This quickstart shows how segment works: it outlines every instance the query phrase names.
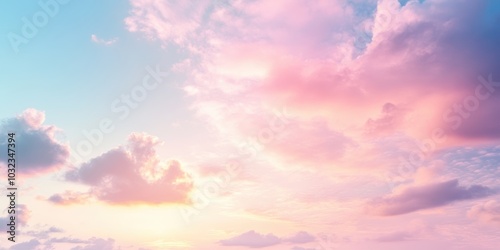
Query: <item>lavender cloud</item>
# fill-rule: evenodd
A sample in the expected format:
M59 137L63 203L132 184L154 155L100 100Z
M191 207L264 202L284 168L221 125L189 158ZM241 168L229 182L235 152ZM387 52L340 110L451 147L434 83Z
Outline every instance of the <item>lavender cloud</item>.
M460 186L457 179L438 183L434 183L421 186L408 187L397 194L390 195L385 197L378 198L370 202L367 209L372 213L384 216L391 216L405 214L420 210L443 206L458 201L476 199L486 197L495 193L495 191L491 188L479 185L473 185L469 187Z

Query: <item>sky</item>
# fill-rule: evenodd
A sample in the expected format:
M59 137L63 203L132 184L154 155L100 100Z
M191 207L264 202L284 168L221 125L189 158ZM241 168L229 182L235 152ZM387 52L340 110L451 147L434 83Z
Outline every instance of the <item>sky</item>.
M500 2L493 0L272 0L173 1L169 0L89 1L53 0L27 1L0 1L0 133L0 166L3 194L0 203L0 249L69 250L226 250L262 249L267 250L353 250L430 249L493 250L500 244L500 53ZM8 241L7 225L10 221L7 177L9 133L15 133L16 187L16 242Z

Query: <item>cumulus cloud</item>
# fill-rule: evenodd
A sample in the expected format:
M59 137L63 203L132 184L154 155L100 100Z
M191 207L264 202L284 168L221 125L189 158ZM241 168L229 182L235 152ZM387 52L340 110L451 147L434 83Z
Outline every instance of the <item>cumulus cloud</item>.
M500 202L493 200L489 200L489 201L481 203L476 205L471 208L470 209L467 214L470 218L476 219L482 222L497 226L500 226Z
M285 243L289 243L300 244L312 242L315 240L315 237L306 232L301 231L294 235L290 237L281 238L274 235L275 234L270 234L264 235L252 230L247 232L229 239L219 241L219 243L224 246L244 246L252 248L261 248L275 245Z
M52 171L61 167L67 162L69 155L69 146L59 142L56 138L56 134L59 129L51 125L44 125L45 117L45 113L41 111L33 109L28 109L16 117L4 120L0 125L0 133L4 135L8 133L15 133L15 150L20 153L16 155L16 160L22 164L15 170L19 173L28 175L32 175ZM0 163L7 165L7 154L0 154ZM7 148L8 141L4 138L0 143L0 148Z
M368 210L372 213L384 216L390 216L404 214L424 209L432 208L446 205L456 201L475 199L486 197L495 193L493 190L487 187L479 185L473 185L469 187L460 186L457 179L449 181L429 184L421 186L412 186L402 190L398 193L376 199L369 203Z
M180 163L176 161L163 161L159 159L155 147L162 143L156 137L142 133L132 133L128 139L128 144L111 150L83 164L77 169L72 170L66 173L66 180L82 183L91 186L88 195L74 192L68 192L51 196L48 201L60 204L80 203L92 198L114 204L122 204L145 203L153 204L166 203L187 203L193 185L190 177L181 167Z

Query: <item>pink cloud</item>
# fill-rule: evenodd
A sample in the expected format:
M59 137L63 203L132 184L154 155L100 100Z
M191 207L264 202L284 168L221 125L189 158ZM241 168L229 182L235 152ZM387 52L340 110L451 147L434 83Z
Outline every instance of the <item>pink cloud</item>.
M284 107L305 120L315 117L328 121L334 131L346 131L347 137L359 137L359 130L367 129L379 135L401 132L417 138L428 137L435 128L444 128L451 138L443 147L479 137L493 139L497 138L496 121L493 114L499 98L493 96L481 103L481 110L474 113L475 119L463 119L459 129L450 129L451 123L442 118L453 105L473 93L478 75L492 73L500 64L494 45L500 38L494 35L497 26L485 27L475 25L485 9L485 1L423 2L412 1L402 7L397 1L379 1L374 17L359 17L354 14L354 7L343 1L334 2L320 1L305 4L301 1L273 1L231 2L211 8L203 4L196 8L150 1L134 1L132 15L127 20L140 26L129 25L130 31L138 31L166 42L186 39L189 34L194 42L182 46L198 52L200 61L190 63L192 77L185 89L198 98L196 108L204 109L208 106L225 106L235 104L224 100L236 100L246 106L256 107L264 104L271 108ZM228 120L236 118L214 110L210 115L218 116L217 125L224 123L226 128L235 125ZM394 110L380 114L380 108L389 103L405 108ZM175 17L188 9L195 14L189 20ZM363 47L356 44L359 34L367 39ZM207 19L202 19L200 13L207 13ZM178 24L179 31L169 27ZM207 32L193 32L199 28Z
M13 245L10 249L16 249L20 250L31 249L35 250L56 249L62 248L66 249L77 250L97 250L108 249L106 250L120 249L120 247L115 244L115 240L110 238L104 239L106 238L93 237L86 240L77 238L69 237L51 237L48 239L44 240L45 237L40 237L40 234L36 235L30 234L37 238L33 239ZM55 233L61 231L54 228L52 228L45 232L40 232L43 234ZM70 246L74 246L70 248Z
M380 136L389 133L393 133L400 126L403 121L405 114L405 110L391 103L387 103L383 105L383 107L380 116L374 119L369 118L365 125L367 134L372 135L376 135Z
M67 191L62 194L55 194L49 197L47 200L55 204L62 205L82 204L88 202L88 200L92 197L87 193L82 193Z
M291 248L291 250L317 250L314 248L306 248L300 247L294 246L296 247Z
M315 237L307 232L302 231L290 237L285 239L285 241L293 243L300 244L312 242L315 240Z
M259 248L271 246L281 243L281 239L276 236L272 234L263 235L256 232L252 230L235 237L225 240L220 240L220 244L224 246L244 246L254 248Z
M457 201L475 199L486 197L495 193L495 191L487 187L479 185L474 185L469 187L459 186L458 179L448 181L417 186L411 186L406 188L395 194L375 199L368 204L367 211L374 214L385 216L391 216L409 213L420 210L443 206Z
M63 166L67 162L69 155L69 146L59 142L56 138L56 133L60 130L56 127L51 125L43 125L45 118L45 113L41 111L33 109L27 109L15 118L7 119L0 126L0 132L4 134L11 133L15 133L15 150L21 154L16 154L16 159L22 163L22 167L17 168L17 172L24 175L34 175L48 172L56 170ZM0 154L0 163L7 165L7 154ZM7 148L7 140L3 140L0 144L0 148Z
M254 126L248 135L258 138L267 154L274 155L288 164L301 164L311 166L330 166L332 163L337 162L342 158L347 150L355 146L355 142L343 134L333 130L325 121L313 121L307 122L290 119L286 121L286 125L281 128L273 128L265 125L267 123L258 124L258 120L254 119Z
M25 234L36 238L39 239L46 239L53 236L52 235L52 234L56 234L64 232L62 229L55 227L48 227L50 228L39 230L33 231L29 231L25 232Z
M500 203L497 201L493 200L489 200L489 201L478 204L474 206L468 211L467 215L471 218L476 219L482 222L496 226L500 226Z
M243 246L253 248L261 248L280 244L284 243L288 243L301 244L313 242L315 239L315 237L306 232L302 231L290 237L286 238L282 238L278 237L273 234L263 235L252 230L247 232L229 239L223 240L219 242L222 246Z
M83 164L77 169L70 171L66 174L67 180L79 182L91 186L90 197L113 204L122 204L145 203L153 204L166 203L187 203L192 186L191 178L181 167L179 162L175 161L165 162L160 160L154 148L160 144L159 138L142 133L134 133L129 136L127 145L109 151ZM80 202L82 198L81 194L75 197L72 192L61 195L53 195L49 200L56 203Z
M115 240L113 239L107 238L109 239L95 238L96 237L89 239L87 244L83 246L78 246L71 249L74 250L98 250L107 249L111 250L116 249L115 246Z
M404 231L397 231L399 232L395 232L380 236L374 239L375 241L384 242L390 242L405 241L414 239L414 237L412 233Z
M23 120L30 128L37 129L41 127L45 120L45 112L39 111L35 109L29 108L31 109L26 109L24 112L16 117L20 120Z
M498 81L500 30L497 21L485 21L482 15L487 12L486 1L409 1L403 8L397 0L370 1L377 8L374 14L361 15L351 1L317 1L305 3L300 1L231 1L227 4L205 9L205 19L193 14L195 23L148 11L133 16L143 26L134 30L165 43L176 43L182 48L193 52L189 61L178 65L188 77L184 89L193 100L193 110L220 134L225 143L238 145L249 140L259 151L254 158L265 161L267 170L272 168L289 171L312 166L329 166L320 173L324 179L313 175L307 182L293 181L271 181L276 175L267 174L267 182L280 183L285 191L300 189L300 182L309 187L295 192L303 201L322 202L345 196L356 197L380 194L380 179L376 179L400 165L400 159L416 151L421 152L421 140L432 137L434 129L443 129L447 141L437 143L424 155L433 158L440 149L478 142L494 142L498 140L498 95L494 90L467 119L454 110L454 104L463 105L479 86L478 76L488 76L491 72L493 81ZM406 176L400 173L383 180L393 182L414 180L413 184L372 202L367 207L376 214L386 216L402 214L444 206L455 202L489 196L494 191L482 185L460 186L457 180L443 181L444 171L421 167L427 164L422 161L412 166ZM379 183L360 189L352 183L333 186L327 185L340 171L358 176L367 174L369 180L375 179ZM279 129L270 124L274 110L287 109L287 123ZM159 4L170 12L184 13L184 8L171 5L144 1L133 9L139 11ZM408 235L396 230L394 235L386 235L386 240L409 239ZM453 119L459 119L459 126L445 118L451 109ZM258 135L272 134L273 140L263 142ZM182 30L165 32L176 22ZM261 239L266 237L256 232L247 235ZM479 94L486 94L487 88L482 86ZM347 196L333 188L349 191ZM157 20L168 20L165 25ZM312 172L318 169L301 169ZM368 182L358 178L364 185Z

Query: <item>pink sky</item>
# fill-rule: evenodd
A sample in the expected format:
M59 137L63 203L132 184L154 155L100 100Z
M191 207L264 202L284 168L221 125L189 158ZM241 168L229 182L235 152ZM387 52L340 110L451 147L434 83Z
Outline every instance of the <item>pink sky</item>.
M166 106L150 105L136 113L145 114L122 128L109 147L100 146L96 152L75 162L68 160L77 150L61 136L68 129L52 122L42 107L32 107L13 117L3 119L0 131L15 130L24 147L18 150L27 155L21 173L27 198L23 201L26 217L23 241L17 246L0 245L0 249L265 249L275 250L380 249L497 249L500 217L499 179L500 99L500 8L495 1L437 0L349 0L204 1L131 0L127 15L121 22L128 35L162 51L175 50L182 56L169 67L169 74L175 75L184 107L193 118L167 126L162 120L170 114L160 113ZM207 132L192 147L164 135L179 133L194 134L201 133L197 126ZM109 33L109 41L92 34L91 41L107 50L117 47L122 40ZM162 134L134 129L135 122L149 124ZM165 99L170 97L164 92L154 90ZM165 146L177 149L166 153ZM0 164L5 166L5 159L0 156Z

